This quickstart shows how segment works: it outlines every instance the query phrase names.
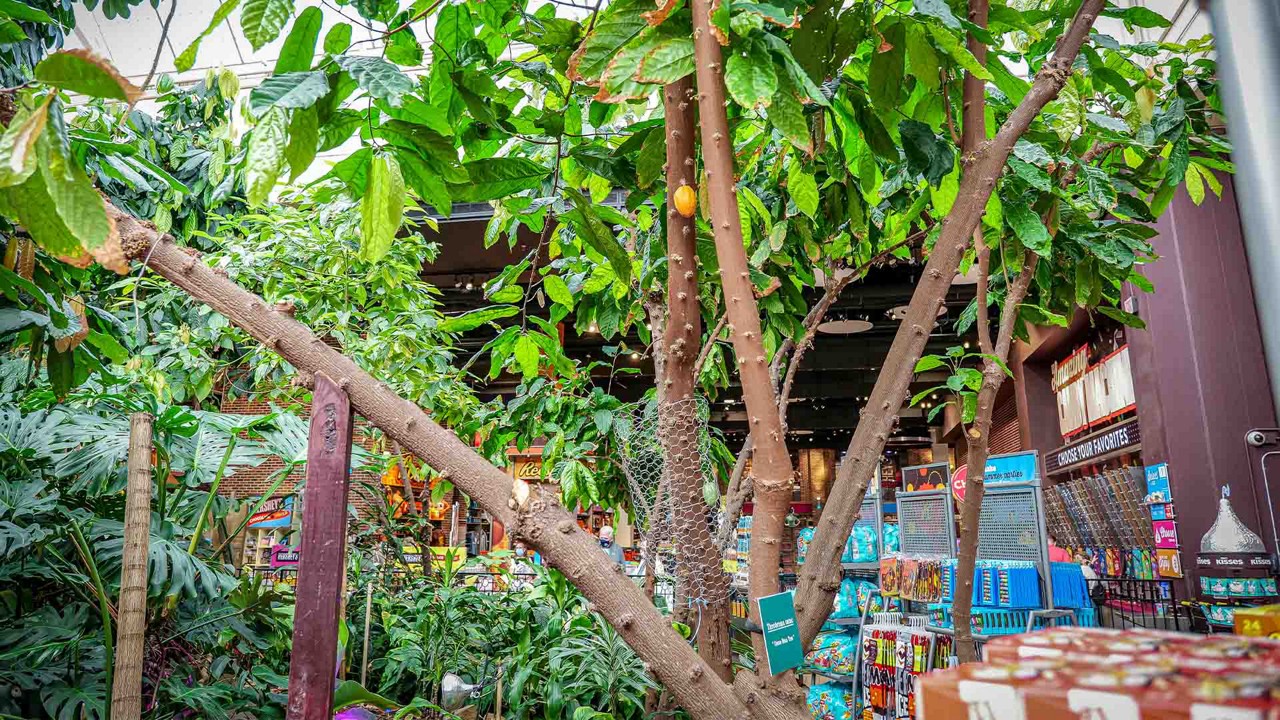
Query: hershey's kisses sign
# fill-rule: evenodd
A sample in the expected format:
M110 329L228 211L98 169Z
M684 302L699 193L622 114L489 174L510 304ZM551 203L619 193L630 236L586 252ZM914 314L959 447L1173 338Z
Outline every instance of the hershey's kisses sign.
M1082 439L1051 452L1046 456L1046 471L1051 473L1099 458L1113 452L1137 445L1142 441L1137 418Z

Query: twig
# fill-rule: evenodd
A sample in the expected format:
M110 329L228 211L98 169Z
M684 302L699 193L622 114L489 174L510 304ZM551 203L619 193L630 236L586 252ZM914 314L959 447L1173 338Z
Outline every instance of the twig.
M172 0L168 14L164 20L162 26L162 33L149 71L140 87L140 91L145 92L152 80L157 70L162 55L163 49L168 41L168 34L171 23L176 13L177 0ZM158 10L155 10L158 18Z
M718 321L709 334L707 339L700 351L693 368L693 374L696 383L698 377L700 377L703 367L709 355L711 349L718 341L719 337L722 332L727 321L727 316L722 314Z

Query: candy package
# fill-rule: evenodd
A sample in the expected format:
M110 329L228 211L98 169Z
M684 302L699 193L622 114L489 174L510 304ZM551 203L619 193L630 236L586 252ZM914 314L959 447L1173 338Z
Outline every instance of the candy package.
M851 687L848 683L825 683L810 687L807 696L808 709L815 720L851 720L854 715L854 699Z
M830 617L834 619L845 619L860 617L857 587L855 581L849 578L843 579L833 602L833 611Z
M857 662L857 646L854 638L846 634L840 633L820 635L815 639L813 648L806 656L806 664L815 667L824 669L837 674L851 674L855 671Z
M802 529L798 531L796 541L796 564L803 564L806 559L808 549L814 538L816 532L816 528L811 526Z

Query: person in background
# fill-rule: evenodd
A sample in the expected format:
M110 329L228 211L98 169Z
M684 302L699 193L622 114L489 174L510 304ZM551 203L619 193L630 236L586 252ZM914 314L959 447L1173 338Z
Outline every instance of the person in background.
M1071 552L1061 547L1052 533L1050 533L1048 549L1050 562L1076 562Z
M621 565L623 561L623 555L622 550L614 541L614 529L609 525L605 525L600 528L598 539L602 548L615 564Z
M513 546L514 556L512 564L512 577L511 586L513 590L522 590L532 588L536 577L536 571L529 561L529 553L524 543L516 540Z

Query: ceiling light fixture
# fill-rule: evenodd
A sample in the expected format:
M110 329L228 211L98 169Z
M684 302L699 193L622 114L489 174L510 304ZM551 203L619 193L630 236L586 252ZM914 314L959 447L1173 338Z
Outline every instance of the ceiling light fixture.
M821 323L816 330L825 334L855 334L865 332L872 329L874 327L872 323L865 320L853 319L844 319L840 320L833 320Z

